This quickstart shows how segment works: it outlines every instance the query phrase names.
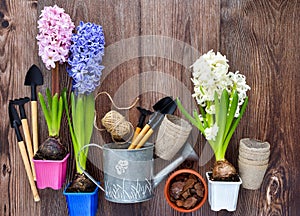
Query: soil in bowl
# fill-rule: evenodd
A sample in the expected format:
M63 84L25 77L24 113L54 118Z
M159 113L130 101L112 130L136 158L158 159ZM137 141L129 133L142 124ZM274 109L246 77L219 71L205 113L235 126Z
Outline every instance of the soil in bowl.
M205 189L203 184L199 178L193 174L185 173L181 173L172 180L170 184L169 193L171 202L173 202L178 208L182 208L187 210L192 209L199 204L204 197L204 193Z

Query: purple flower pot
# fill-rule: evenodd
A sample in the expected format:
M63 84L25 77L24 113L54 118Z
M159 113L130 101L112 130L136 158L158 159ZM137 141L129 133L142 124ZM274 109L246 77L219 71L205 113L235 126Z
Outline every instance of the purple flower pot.
M69 156L69 154L67 154L65 158L62 160L33 160L36 173L36 178L37 186L39 189L50 188L57 190L61 189L65 181L66 177L67 164L67 160Z

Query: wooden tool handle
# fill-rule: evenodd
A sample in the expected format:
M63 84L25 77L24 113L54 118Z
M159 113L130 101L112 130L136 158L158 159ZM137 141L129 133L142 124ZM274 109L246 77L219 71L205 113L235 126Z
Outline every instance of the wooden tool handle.
M34 181L31 170L30 163L29 163L26 151L25 146L23 141L19 141L21 142L18 142L20 151L25 168L30 185L32 192L32 193L34 197L34 201L36 202L40 201L40 198Z
M33 153L33 149L31 139L28 123L27 119L22 119L21 122L22 120L22 125L25 138L26 145L29 158L31 166L31 168L34 180L36 180L36 176L34 166L33 160L32 160L34 155Z
M150 128L150 125L146 124L142 130L134 140L131 144L128 149L135 149L135 148L140 141L144 136Z
M35 154L38 150L38 128L37 111L37 101L31 101L31 111L32 125L33 141L33 149L34 149L33 153Z
M139 127L137 127L134 134L132 141L133 142L136 138L137 137L141 130L141 128Z
M153 133L154 132L153 129L150 128L147 132L146 134L138 144L135 149L139 149L143 146Z

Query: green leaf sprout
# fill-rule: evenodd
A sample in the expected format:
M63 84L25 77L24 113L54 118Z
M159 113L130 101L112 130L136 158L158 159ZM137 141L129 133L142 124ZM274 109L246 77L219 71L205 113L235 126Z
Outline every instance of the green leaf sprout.
M52 96L50 91L47 87L46 93L47 105L44 96L40 93L38 93L39 101L47 124L49 136L57 138L59 135L63 110L63 101L62 97L59 97L57 93Z

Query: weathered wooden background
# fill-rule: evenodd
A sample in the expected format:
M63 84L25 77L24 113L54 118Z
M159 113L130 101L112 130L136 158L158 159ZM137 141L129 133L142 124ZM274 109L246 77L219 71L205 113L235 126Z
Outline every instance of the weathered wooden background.
M38 55L36 39L38 17L44 6L57 4L68 12L77 26L80 20L94 22L103 26L106 39L106 53L103 63L106 67L103 76L102 84L98 91L107 91L115 97L116 103L122 106L127 106L136 95L140 97L139 105L148 108L157 100L167 94L180 97L188 103L190 96L185 94L184 85L191 93L192 87L188 66L200 55L212 49L226 54L232 71L238 70L247 76L247 81L252 88L249 94L249 106L231 142L227 156L230 161L237 165L238 142L243 136L269 141L271 145L271 160L261 189L256 191L240 190L237 210L232 213L221 211L217 213L211 211L208 202L199 210L191 215L273 215L286 215L295 216L300 215L299 140L300 99L299 42L300 3L296 0L271 0L267 1L233 0L215 0L211 1L201 0L152 0L127 1L105 0L63 0L51 1L23 0L0 0L0 114L1 118L0 161L0 215L26 216L41 215L67 215L66 203L61 191L54 191L50 189L40 190L41 202L34 203L23 166L13 130L9 128L9 120L7 112L8 100L30 95L30 89L23 85L26 72L32 64L37 64L43 71L45 83L39 90L43 92L50 86L51 78ZM168 206L163 195L164 181L156 190L156 195L151 201L130 205L114 204L105 200L102 192L100 196L98 215L180 215ZM111 104L105 96L100 96L97 102L97 109L99 118L111 109ZM48 133L40 110L39 112L39 136L41 143ZM213 159L206 163L194 163L193 168L203 174L212 167ZM110 140L107 134L94 131L93 141L100 144ZM65 120L61 135L62 141L70 147L70 140ZM61 66L61 86L67 86L71 83L64 70L65 66ZM125 114L134 125L137 121L138 112L134 108ZM201 155L205 140L199 135L195 149ZM91 151L90 158L98 162L100 153ZM102 174L98 172L91 166L90 170L98 178L102 178ZM70 163L68 182L73 174L74 164ZM29 104L26 108L29 117L30 109ZM147 37L153 34L157 37Z

